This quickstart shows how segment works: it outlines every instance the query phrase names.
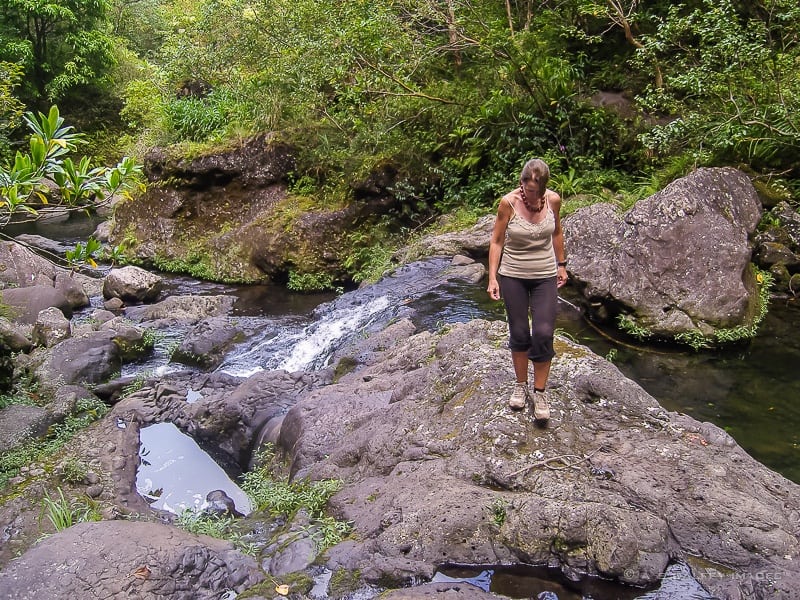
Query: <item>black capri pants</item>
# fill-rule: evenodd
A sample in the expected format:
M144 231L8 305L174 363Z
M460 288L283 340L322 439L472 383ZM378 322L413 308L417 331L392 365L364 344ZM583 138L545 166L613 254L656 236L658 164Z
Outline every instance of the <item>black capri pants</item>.
M509 328L509 349L514 352L527 352L531 362L548 362L555 356L553 345L558 296L557 277L538 279L526 279L504 276L499 276L500 289L504 300Z

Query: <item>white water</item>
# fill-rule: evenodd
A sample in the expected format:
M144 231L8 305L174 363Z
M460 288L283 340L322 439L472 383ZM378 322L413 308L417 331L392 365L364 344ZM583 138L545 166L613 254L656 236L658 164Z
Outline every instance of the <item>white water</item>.
M274 337L258 341L254 346L243 352L238 353L219 368L222 372L239 377L248 377L260 371L280 369L292 372L322 367L326 364L330 354L339 343L368 326L378 316L390 307L390 299L386 296L381 296L371 301L354 306L350 305L343 308L336 308L325 314L317 321L313 322L302 328L292 327L285 327Z

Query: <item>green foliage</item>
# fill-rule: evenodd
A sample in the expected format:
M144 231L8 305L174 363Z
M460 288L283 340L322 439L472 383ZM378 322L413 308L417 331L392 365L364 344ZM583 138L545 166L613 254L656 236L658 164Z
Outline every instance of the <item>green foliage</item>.
M34 440L6 452L0 453L0 488L4 487L9 479L17 475L21 467L40 461L52 455L57 451L77 432L103 416L109 409L101 400L85 398L78 401L75 412L66 418L63 422L52 425L44 438Z
M81 522L94 521L98 521L102 518L97 508L93 504L86 500L75 499L68 501L65 497L61 488L58 488L58 497L53 500L47 492L42 502L42 513L51 523L57 532Z
M302 292L314 292L334 289L334 281L332 275L324 272L312 273L303 273L292 270L289 274L287 288L293 291Z
M664 66L664 87L645 89L640 101L647 109L678 116L667 124L658 126L643 137L643 141L656 152L667 154L690 148L707 148L721 161L746 160L758 168L798 167L796 156L800 147L800 84L794 75L800 55L800 42L796 34L800 25L800 9L796 3L785 0L763 0L752 12L731 1L704 0L699 6L673 5L656 30L644 40L644 49L636 59L640 61L657 60Z
M299 480L291 481L281 478L276 478L272 465L274 458L274 449L269 445L261 453L256 462L260 465L251 471L244 474L241 487L247 493L257 510L266 511L274 516L282 515L291 520L299 510L304 509L312 519L312 531L321 550L340 542L350 531L350 525L325 515L325 507L330 497L341 489L342 482L337 480L323 480L317 481Z
M498 528L503 526L507 518L506 502L501 498L496 498L490 505L488 509L490 513L492 521Z
M179 514L175 524L182 529L191 533L199 535L205 535L219 539L223 539L233 543L235 547L244 553L253 556L257 554L256 547L245 538L236 528L236 520L231 516L216 515L195 511L191 509L186 509Z
M617 324L622 331L640 340L646 340L652 336L652 332L648 329L638 324L633 316L624 314L620 314L617 318Z
M74 89L98 88L107 85L105 78L113 65L113 42L106 29L107 0L1 0L0 5L0 57L18 64L24 69L24 96L35 104L41 104L44 100L55 101L65 98Z
M758 295L756 313L750 324L729 328L720 328L716 329L713 336L706 336L698 329L686 331L675 336L676 341L688 345L695 351L711 347L715 344L730 344L742 340L751 339L757 335L759 325L762 323L768 312L772 285L774 281L773 275L768 271L761 270L751 264L754 279L758 289Z
M134 184L142 168L126 156L115 167L90 167L89 159L85 157L76 165L68 155L85 141L82 135L73 131L73 127L65 125L57 107L52 105L48 114L27 112L23 119L32 132L29 141L29 153L17 151L12 165L0 168L0 226L7 224L13 216L19 220L19 213L25 212L31 220L37 217L42 205L53 205L48 183L54 184L59 192L58 205L69 210L85 210L105 201L115 194L125 192ZM86 245L75 255L76 259L86 259Z
M95 261L96 256L101 250L101 243L95 238L90 236L86 242L78 242L74 248L66 251L65 258L72 268L76 269L81 266L88 265L93 268L97 268L97 264Z
M61 465L60 470L61 471L60 476L62 481L72 484L79 484L84 481L88 473L88 468L85 463L75 458L70 458Z

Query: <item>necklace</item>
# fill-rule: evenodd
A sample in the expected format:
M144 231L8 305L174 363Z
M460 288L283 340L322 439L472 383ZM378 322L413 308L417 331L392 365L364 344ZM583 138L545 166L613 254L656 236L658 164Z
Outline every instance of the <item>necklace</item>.
M524 187L520 184L520 189L522 201L525 206L530 212L534 213L538 213L543 209L545 204L545 200L544 196L542 197L538 207L533 207L528 201L525 192Z

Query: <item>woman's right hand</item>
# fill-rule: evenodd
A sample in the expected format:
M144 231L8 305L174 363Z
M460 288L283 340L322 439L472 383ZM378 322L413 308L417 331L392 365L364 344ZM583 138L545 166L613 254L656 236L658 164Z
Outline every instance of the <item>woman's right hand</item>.
M487 291L490 297L494 300L500 300L500 289L497 280L490 280L488 286Z

